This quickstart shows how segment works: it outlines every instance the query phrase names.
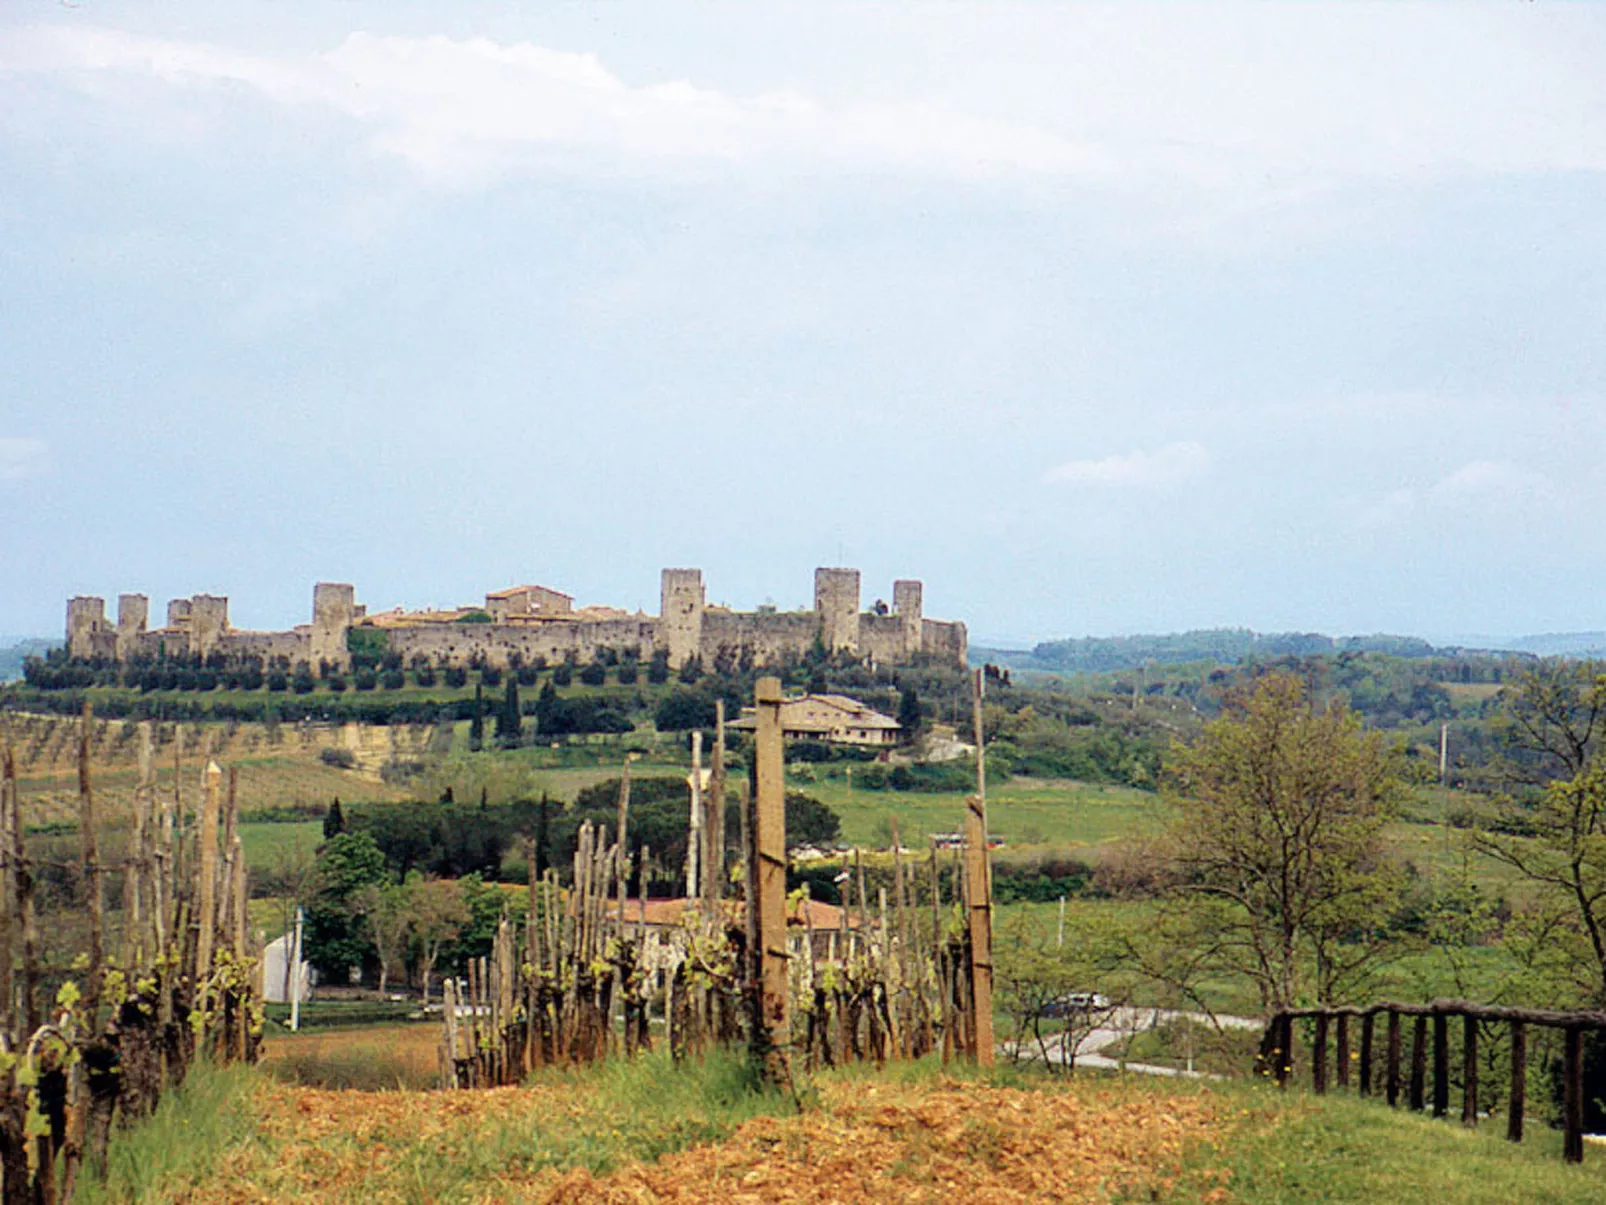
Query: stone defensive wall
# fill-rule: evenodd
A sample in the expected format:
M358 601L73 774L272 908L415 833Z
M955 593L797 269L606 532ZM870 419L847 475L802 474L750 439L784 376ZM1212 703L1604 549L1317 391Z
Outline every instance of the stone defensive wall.
M259 657L268 662L349 665L352 632L373 631L375 640L408 663L421 656L436 664L480 663L505 668L513 659L588 662L601 650L633 650L643 659L661 650L675 669L693 659L762 666L805 655L818 644L831 653L890 665L926 659L964 666L968 650L965 624L924 617L922 583L913 579L894 582L892 607L878 602L870 611L861 610L859 570L825 567L816 570L813 610L737 612L707 603L700 569L662 570L660 615L632 614L606 607L573 608L569 596L541 586L514 587L487 595L485 605L426 612L391 611L372 615L355 602L355 587L344 583L317 583L311 623L276 632L238 630L229 626L227 597L204 595L169 602L165 627L148 627L149 599L136 593L119 596L116 622L108 621L103 598L83 595L67 602L66 649L73 658L115 660L188 657Z

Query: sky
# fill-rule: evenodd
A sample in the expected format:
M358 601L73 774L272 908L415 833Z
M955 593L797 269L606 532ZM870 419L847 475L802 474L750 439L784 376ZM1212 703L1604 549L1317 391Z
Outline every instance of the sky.
M809 606L815 565L859 566L867 606L902 576L924 579L927 614L967 620L975 642L1237 626L1336 633L1510 634L1606 628L1606 6L1502 3L1441 5L654 4L12 2L0 8L0 632L58 634L68 595L147 592L157 617L169 596L227 593L236 627L279 628L309 619L314 580L351 581L370 608L456 604L528 580L595 602L656 611L661 566L701 566L711 602Z

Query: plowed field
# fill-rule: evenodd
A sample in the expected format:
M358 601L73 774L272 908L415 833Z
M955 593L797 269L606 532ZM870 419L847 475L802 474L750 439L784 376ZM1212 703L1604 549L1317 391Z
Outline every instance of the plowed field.
M1200 1091L1176 1096L1104 1082L1095 1091L1077 1082L1030 1091L937 1079L916 1085L860 1080L827 1082L814 1106L797 1115L753 1118L722 1139L692 1144L653 1160L651 1150L603 1172L615 1159L590 1157L587 1150L608 1148L590 1092L563 1085L457 1093L359 1093L263 1084L258 1091L258 1140L225 1154L209 1179L186 1196L190 1201L471 1201L640 1202L1100 1201L1165 1191L1191 1146L1221 1134L1246 1116L1228 1101ZM663 1150L681 1147L688 1136L659 1135ZM630 1117L611 1119L628 1130Z

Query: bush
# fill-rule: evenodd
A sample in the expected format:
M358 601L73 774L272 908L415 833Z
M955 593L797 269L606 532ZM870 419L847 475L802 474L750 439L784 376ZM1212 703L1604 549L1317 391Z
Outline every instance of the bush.
M606 680L606 666L599 661L587 664L579 671L579 678L582 683L592 686L602 686Z
M345 748L325 747L320 752L320 760L326 765L343 769L354 769L357 763L354 751Z
M373 691L377 685L377 676L373 670L364 668L357 671L354 676L354 684L357 691Z
M451 688L458 689L465 687L467 683L467 671L465 667L458 665L454 665L447 668L444 675L446 685Z
M551 681L555 686L566 687L571 684L573 675L571 666L565 661L553 668Z
M638 670L637 663L630 661L625 661L620 663L617 670L617 680L619 684L624 686L635 685L638 679Z
M415 670L415 681L419 687L429 688L435 686L436 678L434 670L426 665Z
M399 668L392 668L385 671L381 680L383 685L386 690L394 691L404 689L405 685L405 673Z

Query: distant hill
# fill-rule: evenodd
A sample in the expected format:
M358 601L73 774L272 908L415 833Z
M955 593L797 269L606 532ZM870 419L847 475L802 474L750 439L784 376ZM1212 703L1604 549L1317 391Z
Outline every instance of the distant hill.
M1247 628L1221 628L1168 634L1073 638L1042 642L1029 649L971 645L970 658L973 664L992 663L1014 669L1067 673L1115 672L1140 667L1146 663L1165 664L1200 662L1234 664L1253 658L1263 659L1351 652L1378 652L1406 658L1418 658L1473 653L1606 658L1606 630L1511 637L1477 636L1440 646L1418 637L1382 634L1334 637L1316 633L1259 633Z
M41 656L48 651L60 646L61 641L47 638L15 638L5 637L0 639L0 684L21 677L24 659L30 656Z
M1198 630L1171 634L1074 638L1039 643L1029 651L972 646L971 660L992 662L1011 668L1067 673L1120 671L1148 663L1171 664L1202 661L1229 665L1253 658L1314 655L1347 652L1378 652L1409 658L1434 656L1449 652L1417 637L1382 634L1336 638L1317 633L1260 633L1244 628Z
M1497 643L1494 647L1543 656L1561 656L1582 658L1597 657L1606 657L1606 631L1588 631L1573 633L1559 633L1519 637L1509 641Z

